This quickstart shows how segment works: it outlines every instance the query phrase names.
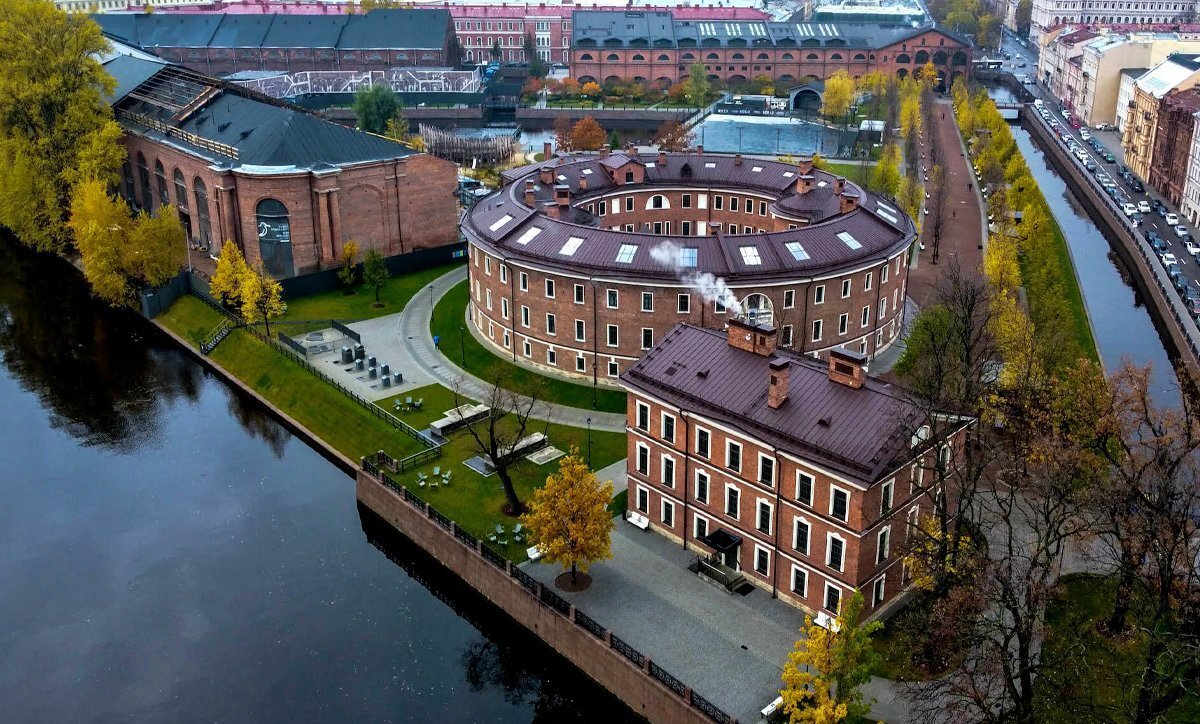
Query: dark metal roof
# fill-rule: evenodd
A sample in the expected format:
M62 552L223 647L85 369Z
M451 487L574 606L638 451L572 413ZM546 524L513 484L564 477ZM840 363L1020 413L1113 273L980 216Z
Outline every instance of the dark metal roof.
M443 47L451 20L450 11L443 9L384 9L365 14L349 15L338 45L338 49L439 49Z
M310 47L315 48L338 48L340 36L350 16L343 14L330 16L298 15L273 15L270 27L262 41L262 47L272 48Z
M209 43L211 47L226 48L252 48L261 47L275 17L267 15L231 14L225 16L214 33Z
M779 449L870 485L896 465L899 458L908 454L911 435L921 424L920 411L904 399L901 390L869 376L860 390L829 380L827 363L781 349L771 358L729 346L726 332L680 324L669 332L621 376L622 384L740 430ZM767 405L769 366L773 361L786 363L788 371L788 400L776 410Z
M116 80L116 86L113 93L105 99L111 104L115 103L126 96L130 91L139 86L159 71L166 63L162 61L147 60L126 55L116 55L103 64L106 72Z

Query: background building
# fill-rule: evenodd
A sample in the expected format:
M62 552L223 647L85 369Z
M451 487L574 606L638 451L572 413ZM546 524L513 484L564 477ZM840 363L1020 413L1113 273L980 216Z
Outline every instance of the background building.
M261 264L277 279L337 266L343 243L350 240L388 256L456 244L457 174L453 164L412 150L383 137L355 131L233 85L221 83L186 68L134 55L115 54L104 66L119 84L110 101L124 130L128 159L123 170L121 192L138 208L152 209L165 204L176 205L192 245L217 255L223 243L236 243L251 264Z
M1137 3L1120 0L1091 0L1086 2L1055 0L1032 0L1030 39L1040 44L1045 32L1062 25L1101 25L1129 29L1171 30L1171 25L1195 22L1198 4L1197 0L1186 0L1182 2L1167 2L1158 0Z
M779 328L780 346L820 356L842 345L872 357L895 339L903 322L909 253L915 239L915 225L898 208L842 179L801 164L702 153L646 155L615 153L570 156L504 172L505 187L478 202L463 218L462 230L469 244L471 297L469 315L481 338L517 362L614 385L618 374L679 322L719 328L738 311Z
M835 617L843 600L860 588L870 617L879 616L907 587L901 552L910 527L931 511L932 502L914 485L931 466L932 451L920 445L923 420L898 389L868 377L856 353L833 349L826 363L777 349L775 329L734 319L723 332L679 324L620 378L628 394L628 440L627 477L629 509L646 517L649 528L701 554L696 566L729 586L744 580L801 609ZM958 441L953 435L944 454L950 454Z
M1190 88L1200 80L1200 56L1172 55L1167 60L1143 74L1134 83L1132 102L1127 112L1122 133L1122 142L1126 164L1140 179L1148 179L1152 160L1157 119L1161 99L1170 91L1177 88Z
M571 75L582 81L630 80L664 86L687 79L692 63L702 63L708 76L736 86L764 74L780 84L793 84L803 79L825 80L837 70L845 70L855 77L874 69L906 76L932 61L946 85L970 70L971 48L966 39L930 24L918 26L847 23L711 22L680 20L668 12L576 11L574 19L570 67Z
M1180 205L1188 175L1188 166L1191 153L1194 116L1200 109L1200 88L1193 88L1170 90L1161 100L1156 119L1156 126L1148 178L1149 183L1175 207Z

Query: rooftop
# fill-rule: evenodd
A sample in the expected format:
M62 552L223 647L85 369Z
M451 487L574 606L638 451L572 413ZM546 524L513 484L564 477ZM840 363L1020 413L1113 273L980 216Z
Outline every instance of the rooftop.
M1139 88L1144 92L1160 100L1169 91L1177 87L1200 70L1200 55L1192 55L1172 54L1164 61L1138 78L1136 82Z
M727 332L682 324L675 327L620 377L624 385L746 432L779 449L869 485L887 473L910 448L911 435L919 425L920 411L904 399L901 390L868 376L860 390L830 379L827 363L782 349L767 357L730 346ZM787 401L776 409L767 404L769 371L772 363L787 365Z

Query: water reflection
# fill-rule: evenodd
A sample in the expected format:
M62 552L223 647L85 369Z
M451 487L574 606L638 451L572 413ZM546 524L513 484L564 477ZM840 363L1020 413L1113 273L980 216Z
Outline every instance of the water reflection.
M463 646L459 657L469 688L477 693L491 689L500 691L507 702L514 705L532 705L536 722L635 722L642 721L613 697L597 687L555 652L483 598L415 544L362 504L357 507L367 540L418 582L483 634L483 638Z

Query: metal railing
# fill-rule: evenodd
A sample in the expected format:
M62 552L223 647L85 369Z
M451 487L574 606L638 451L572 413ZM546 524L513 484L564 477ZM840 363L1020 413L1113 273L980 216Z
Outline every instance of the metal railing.
M497 567L503 570L507 565L507 559L503 556L496 552L489 545L483 544L480 547L480 553L483 558Z
M603 626L577 608L574 611L574 620L576 624L598 638L603 639L607 630Z
M431 505L427 505L427 513L428 517L436 522L443 528L447 530L451 530L451 520L446 516L438 511Z
M692 705L718 724L729 724L736 720L719 708L698 694L693 690L691 697Z
M542 585L539 597L541 601L565 616L570 614L571 606L569 602L546 587Z
M686 692L687 688L682 682L656 663L651 660L649 669L652 676L680 696L684 696Z
M227 320L223 320L221 324L201 342L199 348L202 355L207 356L217 347L217 345L227 337L233 329L233 325Z
M536 595L539 590L539 584L534 578L514 565L510 570L511 577L517 581L525 588Z
M746 579L742 574L720 562L719 554L714 553L706 557L697 556L693 563L689 568L694 571L700 573L724 586L727 590L731 590Z
M625 642L614 634L610 634L610 646L639 668L645 667L645 657L642 653Z

